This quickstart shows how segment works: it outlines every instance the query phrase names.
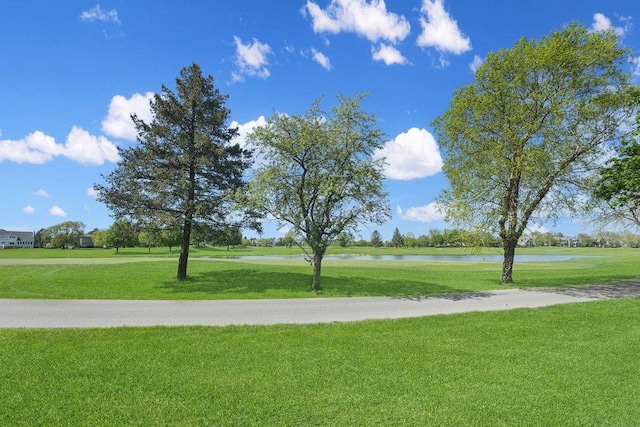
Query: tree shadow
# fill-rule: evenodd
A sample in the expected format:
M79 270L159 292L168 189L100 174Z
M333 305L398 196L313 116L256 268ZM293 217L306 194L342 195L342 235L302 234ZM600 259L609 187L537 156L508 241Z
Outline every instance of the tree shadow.
M549 287L529 288L528 291L539 291L555 293L578 297L584 297L596 299L608 299L631 298L636 298L640 297L640 281L628 281L611 283L607 283L591 285L556 287Z
M458 290L450 287L421 280L374 279L370 277L350 276L333 276L329 274L322 274L322 290L316 293L311 290L312 274L284 271L268 271L250 268L242 269L233 269L219 269L190 275L187 279L179 281L173 280L165 282L160 288L169 289L174 293L180 293L184 294L197 293L206 294L213 297L225 297L225 295L246 295L272 293L278 297L284 297L288 294L293 297L320 295L330 297L387 296L402 298L422 298L426 295L437 294L452 298Z
M407 300L416 301L420 302L429 299L444 299L452 301L460 301L474 299L476 300L490 297L496 294L493 292L457 292L453 291L449 293L426 295L412 295L398 296L393 298Z

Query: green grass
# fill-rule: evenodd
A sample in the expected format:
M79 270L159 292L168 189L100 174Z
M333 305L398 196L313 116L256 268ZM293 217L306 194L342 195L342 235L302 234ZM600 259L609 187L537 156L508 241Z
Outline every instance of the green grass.
M378 426L383 425L601 425L630 426L640 424L640 364L637 351L640 346L640 300L631 299L499 312L477 313L400 320L297 326L207 328L203 327L94 329L86 330L0 330L0 425L270 425Z
M303 259L232 259L216 257L219 253L228 253L224 248L201 248L189 261L189 279L179 282L174 280L178 260L167 257L168 252L149 257L139 250L115 255L113 250L40 250L40 258L26 258L38 251L24 250L0 251L0 255L22 253L24 258L0 258L0 298L101 299L206 299L295 298L316 296L310 292L312 269ZM358 261L346 260L324 260L321 297L423 295L500 289L501 262L389 261ZM633 279L640 276L640 249L576 249L546 248L518 251L523 253L598 255L593 258L578 258L562 262L538 263L515 263L513 288L599 283ZM432 249L422 251L449 255L469 253L466 249ZM269 254L266 248L243 248L241 252ZM404 254L412 251L397 248L384 253ZM337 253L354 252L365 248L336 249ZM76 253L83 256L64 258L56 257L60 254ZM297 250L292 248L275 248L274 252ZM92 257L96 254L107 254L102 257Z

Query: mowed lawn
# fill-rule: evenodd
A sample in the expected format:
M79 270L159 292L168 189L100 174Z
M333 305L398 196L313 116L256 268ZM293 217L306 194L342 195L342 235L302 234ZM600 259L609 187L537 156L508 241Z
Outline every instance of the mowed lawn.
M195 250L189 262L189 279L179 282L174 279L177 267L177 254L156 249L148 256L146 249L122 250L118 255L112 250L22 250L0 251L0 298L101 299L216 299L317 297L310 291L312 268L303 259L277 258L236 259L220 257L226 255L279 254L299 254L295 248L241 248L229 251L220 248ZM501 262L405 261L358 261L343 259L323 261L322 296L332 297L351 296L374 296L423 295L496 289L506 287L500 283ZM515 263L513 287L558 286L610 282L640 277L640 249L618 249L547 248L520 250L520 254L571 254L589 257L553 262ZM334 249L335 252L389 254L433 253L443 255L472 253L464 249L422 250L350 248L345 250ZM499 254L499 250L487 250L488 254Z
M224 426L248 425L355 426L406 425L550 425L575 426L594 425L631 426L640 425L640 299L625 299L500 312L474 313L414 319L300 326L133 328L74 330L0 330L0 425L60 425L89 426L112 425L201 425Z

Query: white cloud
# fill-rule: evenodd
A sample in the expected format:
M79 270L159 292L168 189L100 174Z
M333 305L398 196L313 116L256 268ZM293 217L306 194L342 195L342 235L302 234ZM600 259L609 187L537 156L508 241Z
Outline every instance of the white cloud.
M33 193L34 195L45 198L49 198L49 194L43 189L42 188L37 191Z
M57 205L53 205L49 210L49 213L53 216L66 217L67 215L67 213Z
M0 141L0 162L7 160L19 163L42 164L52 160L57 156L63 156L81 164L90 165L102 165L105 160L116 162L119 158L116 146L102 136L96 137L81 129L74 126L68 136L64 145L56 143L54 138L37 130L21 140L8 140Z
M246 142L247 135L251 133L254 129L258 127L262 127L266 126L267 122L264 116L261 116L256 120L249 121L243 124L239 124L237 121L233 121L230 123L230 127L238 127L238 136L231 141L233 143L237 143L243 148L247 148L247 140ZM258 156L254 154L254 168L263 164L264 160L262 156Z
M18 163L42 164L53 159L54 156L60 155L62 151L62 147L56 143L54 138L45 134L40 131L35 131L24 138L19 140L0 140L0 162L6 160Z
M475 74L477 70L484 62L484 61L479 55L475 55L472 62L469 65L470 70Z
M461 54L472 49L470 39L462 34L455 20L451 18L444 8L444 0L423 0L423 4L421 10L422 16L419 21L422 27L422 32L417 40L417 45L423 48L432 47L442 52L446 52L456 54Z
M116 163L119 159L119 155L116 146L103 136L97 137L78 127L74 126L67 137L65 144L63 153L65 157L84 165L100 165L104 164L105 160Z
M386 163L384 171L386 177L391 179L402 180L409 180L433 175L441 171L443 163L437 144L433 136L429 132L424 129L414 128L409 129L406 133L400 133L393 141L388 141L382 149L378 149L374 154L375 159L386 158Z
M137 133L130 115L135 114L141 119L147 123L151 123L153 117L150 106L150 103L154 96L153 92L147 92L143 95L138 93L134 94L129 98L119 95L114 96L110 101L107 115L101 123L103 132L111 137L134 141L137 139Z
M432 202L424 206L418 207L410 207L405 211L397 204L396 210L397 214L403 219L428 223L444 219L444 215L442 206L435 202Z
M265 66L269 64L267 56L273 52L268 44L259 42L256 38L253 38L253 42L245 45L239 37L234 36L234 41L236 45L236 64L239 70L233 73L233 81L243 81L245 75L253 77L257 77L265 79L270 76L270 72Z
M97 193L99 192L92 187L88 187L86 195L92 198L97 198L99 193Z
M536 232L541 233L545 233L549 232L549 229L540 224L532 224L527 227L527 231L531 234Z
M624 37L628 28L627 26L623 27L613 27L611 20L601 13L595 13L593 17L593 22L591 27L591 31L596 32L604 31L613 30L615 34L619 37Z
M260 116L258 119L249 121L243 124L233 120L230 124L231 128L238 127L238 135L230 142L234 143L238 143L243 148L247 146L246 138L248 134L252 132L255 128L260 127L266 126L267 122L264 116Z
M408 63L407 59L394 47L380 42L379 48L376 50L373 46L371 50L373 59L377 61L384 61L386 65L398 64L402 65Z
M26 205L22 210L22 212L29 214L31 214L35 213L35 208L29 205Z
M313 60L327 70L331 70L331 64L329 58L321 52L317 51L317 50L313 48L311 49L313 56Z
M640 56L638 57L633 58L631 62L632 62L633 70L632 72L634 76L636 76L640 77Z
M314 33L321 33L325 32L336 34L343 32L351 32L364 37L373 42L380 40L386 40L393 43L404 40L410 31L410 24L405 17L387 11L384 0L373 0L369 3L365 0L332 0L325 10L315 3L308 0L304 12L308 11L312 19Z
M116 9L108 10L102 10L98 4L89 10L81 12L80 19L83 21L93 22L94 21L110 22L114 23L119 24L121 23L118 17Z

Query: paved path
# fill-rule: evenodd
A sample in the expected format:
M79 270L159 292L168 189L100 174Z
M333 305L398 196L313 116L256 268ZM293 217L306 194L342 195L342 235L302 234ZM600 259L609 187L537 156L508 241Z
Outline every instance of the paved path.
M620 284L524 290L515 289L421 297L312 298L314 299L203 301L114 300L22 300L0 299L0 328L50 328L174 325L211 325L216 326L235 325L302 324L417 317L478 311L492 311L539 307L559 304L627 297L640 297L640 282L625 282Z

